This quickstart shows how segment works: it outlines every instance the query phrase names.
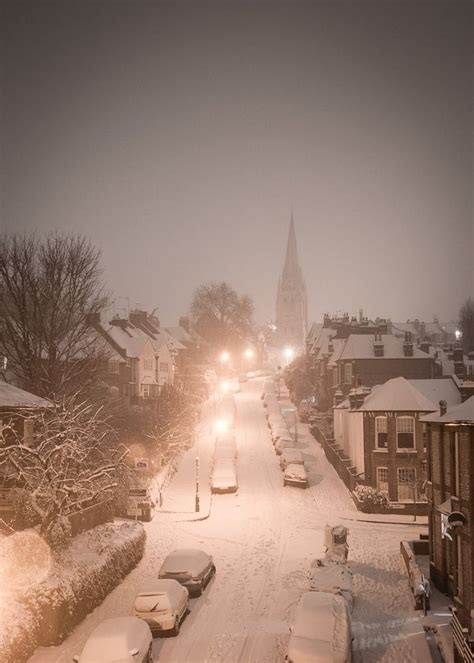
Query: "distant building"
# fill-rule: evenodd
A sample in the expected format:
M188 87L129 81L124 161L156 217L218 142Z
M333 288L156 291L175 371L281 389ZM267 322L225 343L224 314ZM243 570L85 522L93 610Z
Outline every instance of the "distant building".
M451 408L441 401L438 413L427 415L421 419L427 426L427 492L429 508L430 570L431 578L438 588L452 597L454 605L451 623L453 634L455 662L474 662L474 586L473 579L474 557L474 530L473 526L474 508L474 395L461 404Z
M307 320L307 295L306 288L298 258L294 221L292 213L290 223L285 262L278 285L276 307L276 331L278 343L291 346L300 351L304 348L308 325Z

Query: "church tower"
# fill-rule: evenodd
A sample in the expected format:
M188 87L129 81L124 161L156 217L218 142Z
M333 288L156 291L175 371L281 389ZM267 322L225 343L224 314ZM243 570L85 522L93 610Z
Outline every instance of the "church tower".
M303 349L307 331L307 297L306 288L298 258L294 220L292 211L289 230L285 262L278 284L276 307L276 323L278 339L280 343L292 346L296 349Z

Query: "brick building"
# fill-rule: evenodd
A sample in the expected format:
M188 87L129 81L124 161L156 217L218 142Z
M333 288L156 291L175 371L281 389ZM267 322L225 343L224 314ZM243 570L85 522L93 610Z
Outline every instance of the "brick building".
M360 477L364 484L380 490L386 494L392 504L397 504L399 509L412 510L416 507L416 512L426 511L425 485L427 476L426 455L426 425L421 419L427 413L437 410L439 399L446 400L451 406L461 403L462 397L456 382L451 379L408 380L398 376L373 389L359 388L351 390L348 399L334 408L334 434L336 442L345 457L350 459L356 475Z
M441 401L439 413L427 415L421 419L427 424L427 446L428 474L427 491L429 507L430 577L438 588L452 597L454 606L452 624L456 661L474 661L474 552L473 548L474 480L474 397L470 397L466 402L446 410L446 404ZM455 527L449 524L454 519Z

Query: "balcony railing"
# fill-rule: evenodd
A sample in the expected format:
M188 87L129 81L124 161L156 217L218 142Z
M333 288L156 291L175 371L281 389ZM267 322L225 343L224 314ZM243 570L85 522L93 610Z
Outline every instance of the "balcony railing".
M474 653L472 650L469 638L469 633L468 629L463 627L458 617L456 608L452 607L452 612L451 629L452 627L454 645L462 657L462 660L466 663L474 663Z

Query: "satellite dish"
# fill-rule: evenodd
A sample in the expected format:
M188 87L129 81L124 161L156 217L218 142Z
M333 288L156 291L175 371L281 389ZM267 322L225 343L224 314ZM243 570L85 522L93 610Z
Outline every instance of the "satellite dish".
M463 513L459 512L460 511L456 511L451 513L447 516L447 520L450 527L458 527L463 526L466 524L467 520Z

